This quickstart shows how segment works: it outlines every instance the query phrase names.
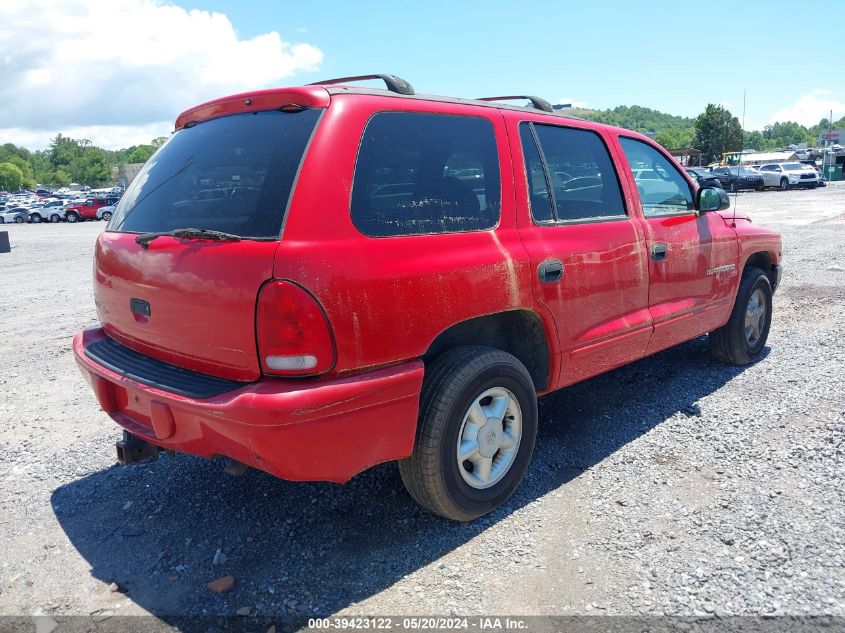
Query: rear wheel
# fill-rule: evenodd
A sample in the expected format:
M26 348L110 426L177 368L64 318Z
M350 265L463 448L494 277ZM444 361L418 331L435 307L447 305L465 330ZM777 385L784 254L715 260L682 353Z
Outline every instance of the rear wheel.
M720 361L735 365L748 365L755 359L765 345L770 329L772 313L772 291L770 281L761 269L749 266L743 273L733 310L727 324L709 333L708 341L711 352Z
M102 219L105 221L107 221L112 217L112 213L110 212L104 212L102 215Z
M76 223L79 219L79 217L77 213L73 212L69 212L66 217L67 222L72 223Z
M410 457L399 462L400 473L407 490L416 501L433 512L453 520L468 521L488 513L502 505L519 485L533 453L537 429L537 405L534 385L526 369L518 359L502 351L480 347L459 347L446 352L427 366L420 404L420 416L414 451Z
M30 216L31 221L34 223L40 223L42 220L40 214L35 213Z
M61 219L59 215L57 214L53 214L50 216L50 220L52 223L56 223L60 222Z
M787 191L789 188L789 182L787 178L782 178L780 182L780 186L779 187L781 191Z
M15 223L24 223L24 219L23 217L19 215L20 216L16 216L14 220Z

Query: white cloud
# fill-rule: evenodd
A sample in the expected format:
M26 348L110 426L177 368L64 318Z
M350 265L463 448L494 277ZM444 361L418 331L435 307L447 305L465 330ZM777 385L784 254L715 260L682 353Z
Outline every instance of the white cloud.
M61 132L75 137L71 130L87 131L95 144L117 142L133 136L132 130L159 129L160 121L172 121L183 110L202 101L232 93L276 85L296 72L316 69L322 61L322 52L311 44L284 42L275 30L249 39L240 39L227 15L183 8L157 0L1 0L0 7L0 107L0 142L6 142L3 132L22 138Z
M817 89L808 94L801 97L790 107L775 112L769 119L768 124L791 121L799 123L807 127L818 124L821 119L830 117L831 110L833 110L834 121L845 114L845 102L834 98L820 98L831 94L830 90Z
M59 133L64 136L76 139L89 139L95 146L113 150L149 143L154 138L169 135L173 129L173 121L162 121L154 123L137 125L81 126L67 126L60 129L8 128L0 128L0 143L10 143L33 150L44 150L49 146L52 139Z

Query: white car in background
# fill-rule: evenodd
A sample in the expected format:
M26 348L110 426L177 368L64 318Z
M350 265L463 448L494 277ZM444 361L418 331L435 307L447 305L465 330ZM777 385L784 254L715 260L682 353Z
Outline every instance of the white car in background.
M10 207L0 213L0 224L19 223L23 223L27 221L28 213L28 209L23 207L17 206L19 207Z
M114 210L116 206L116 203L111 205L100 207L96 212L96 219L108 221L112 217Z
M801 163L793 162L771 163L762 165L756 170L764 177L764 187L776 187L783 191L797 187L817 188L818 184L818 174L815 169Z
M65 218L64 208L66 201L58 199L48 199L30 208L29 215L29 221L35 223L45 222L49 221L54 222L59 222Z

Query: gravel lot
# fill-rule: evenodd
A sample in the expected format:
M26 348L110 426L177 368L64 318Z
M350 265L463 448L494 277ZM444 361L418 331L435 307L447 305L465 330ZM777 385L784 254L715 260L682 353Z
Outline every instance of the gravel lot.
M8 226L13 252L0 255L0 356L4 365L0 378L0 615L113 615L151 613L169 622L177 615L224 615L244 609L282 624L334 613L395 614L845 614L845 261L845 182L819 190L739 194L738 208L784 233L786 273L775 300L773 327L764 359L745 369L723 367L709 358L703 338L541 399L538 448L526 479L506 508L467 526L450 523L423 512L405 495L394 464L374 468L345 485L288 483L252 470L238 479L222 475L223 463L185 456L127 467L115 465L116 426L100 411L71 358L72 333L95 322L90 280L93 243L103 223ZM232 591L212 593L205 584L228 574L236 579Z

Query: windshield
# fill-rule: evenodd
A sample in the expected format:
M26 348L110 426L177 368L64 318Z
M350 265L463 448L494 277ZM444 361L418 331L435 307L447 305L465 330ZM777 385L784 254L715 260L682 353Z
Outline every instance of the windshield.
M178 131L154 154L131 184L115 210L108 229L126 232L158 232L190 227L231 233L242 237L275 238L279 236L286 207L305 148L321 113L320 109L307 109L297 112L270 111L232 115L210 120Z
M786 163L782 165L783 168L789 170L801 170L806 168L806 166L799 163Z

